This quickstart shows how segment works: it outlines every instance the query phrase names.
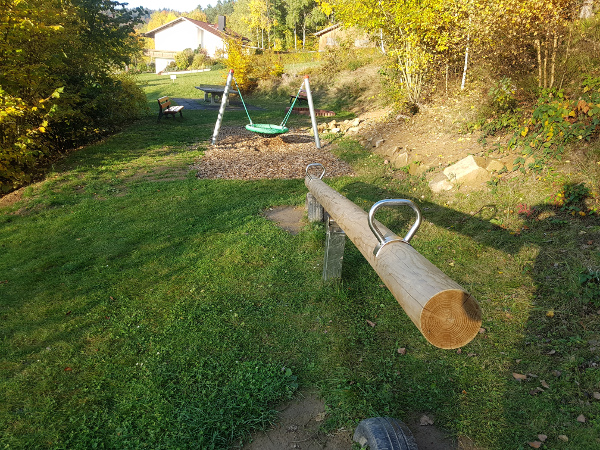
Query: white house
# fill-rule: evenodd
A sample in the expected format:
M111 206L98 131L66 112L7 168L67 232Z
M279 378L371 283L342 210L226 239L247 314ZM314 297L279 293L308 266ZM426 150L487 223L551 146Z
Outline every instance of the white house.
M168 64L174 61L174 54L188 48L195 50L199 47L205 49L209 57L214 57L218 50L223 50L225 46L224 40L229 36L245 39L230 30L226 30L226 20L225 16L219 16L217 25L212 24L184 17L180 17L170 22L150 31L146 32L145 36L154 39L154 49L147 53L155 60L156 68L156 73L163 71Z

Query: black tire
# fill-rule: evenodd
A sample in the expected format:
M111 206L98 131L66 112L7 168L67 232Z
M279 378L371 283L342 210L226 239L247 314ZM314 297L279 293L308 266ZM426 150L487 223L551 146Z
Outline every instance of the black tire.
M358 425L354 433L353 440L359 444L364 448L367 447L372 450L419 450L411 432L405 424L393 418L387 417L376 417L362 420Z

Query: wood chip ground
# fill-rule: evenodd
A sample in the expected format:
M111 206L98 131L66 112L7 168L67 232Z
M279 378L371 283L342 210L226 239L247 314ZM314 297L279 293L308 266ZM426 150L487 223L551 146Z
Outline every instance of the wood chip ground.
M221 179L241 179L245 180L266 179L281 179L304 178L307 165L313 163L321 163L326 169L326 177L353 175L351 167L330 152L328 143L322 141L322 149L317 149L312 135L305 129L291 130L287 133L271 137L265 137L248 131L241 127L223 127L220 131L218 141L214 146L209 145L204 155L192 169L197 171L198 178Z

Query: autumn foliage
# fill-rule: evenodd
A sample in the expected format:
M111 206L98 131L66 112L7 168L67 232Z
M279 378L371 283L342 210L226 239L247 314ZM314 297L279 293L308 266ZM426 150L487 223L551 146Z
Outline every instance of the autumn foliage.
M80 145L108 132L138 115L145 102L144 96L132 81L118 73L140 49L137 39L133 34L134 12L126 10L118 2L107 0L66 1L46 0L0 0L0 118L0 192L6 192L29 181L37 167L68 149Z

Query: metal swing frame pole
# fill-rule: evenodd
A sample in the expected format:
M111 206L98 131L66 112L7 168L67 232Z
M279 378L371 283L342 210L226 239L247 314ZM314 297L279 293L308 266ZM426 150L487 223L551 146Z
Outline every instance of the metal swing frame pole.
M321 148L321 145L318 132L318 129L315 112L314 105L311 92L309 80L309 76L305 74L305 79L304 83L308 102L311 119L315 140L316 148L319 149Z
M230 88L233 77L234 72L232 68L228 74L225 88L223 94L216 124L214 130L212 138L212 145L215 145L219 132L222 122L225 110Z

